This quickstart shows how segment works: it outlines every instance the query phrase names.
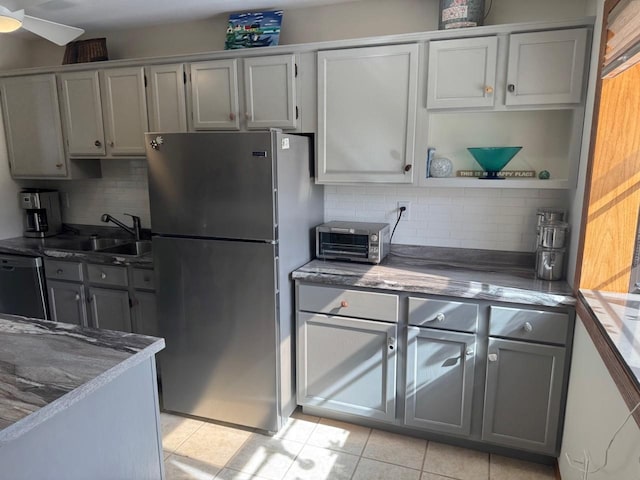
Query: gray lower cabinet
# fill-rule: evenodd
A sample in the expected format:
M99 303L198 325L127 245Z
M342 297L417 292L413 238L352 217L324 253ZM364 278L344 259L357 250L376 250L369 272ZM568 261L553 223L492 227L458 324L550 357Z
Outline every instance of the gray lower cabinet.
M422 429L467 436L471 434L471 419L475 364L475 348L476 338L474 334L445 331L408 326L406 398L405 403L405 424Z
M152 292L144 292L136 291L135 294L134 320L133 321L132 330L136 333L152 336L158 336L157 323L156 316L157 318L156 295Z
M541 453L556 454L565 366L565 348L563 347L494 338L490 338L489 343L482 439L492 443Z
M86 300L84 287L82 284L47 280L47 285L49 305L52 320L60 322L71 323L83 326L88 326L85 306Z
M93 326L97 328L122 331L131 332L131 308L129 292L125 290L117 290L93 287L89 287L89 301Z
M352 414L393 423L396 415L396 351L397 325L392 323L299 312L297 345L298 365L298 403L302 405L320 407L339 412Z

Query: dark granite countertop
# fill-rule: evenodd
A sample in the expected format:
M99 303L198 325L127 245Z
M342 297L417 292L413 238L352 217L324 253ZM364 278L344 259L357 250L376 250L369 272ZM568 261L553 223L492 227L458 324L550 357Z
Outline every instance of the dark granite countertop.
M9 315L0 314L0 445L22 435L58 412L67 408L129 369L163 349L165 344L163 339L129 333L85 328L70 324L52 322Z
M534 269L534 254L524 253L432 247L398 246L393 246L391 253L378 265L333 261L313 260L292 273L292 279L333 285L352 286L430 294L553 307L575 305L576 300L570 286L564 281L545 281L536 279Z
M119 265L131 265L145 267L151 267L153 263L152 254L148 253L140 256L120 255L95 251L84 251L61 248L67 242L84 238L88 238L88 235L82 235L62 234L54 237L48 237L43 239L20 237L0 240L0 253L24 255L29 256L39 256L63 260L68 260L85 261L91 263ZM108 236L112 237L115 235L111 232Z
M589 290L579 290L590 310L600 323L608 341L613 347L632 377L635 378L636 388L640 389L640 294L617 293Z

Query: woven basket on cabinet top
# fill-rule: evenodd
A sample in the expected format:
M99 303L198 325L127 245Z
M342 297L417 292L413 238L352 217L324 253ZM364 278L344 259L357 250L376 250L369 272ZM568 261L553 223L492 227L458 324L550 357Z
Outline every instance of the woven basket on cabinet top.
M106 38L97 38L91 39L71 42L67 44L63 60L63 65L68 64L82 63L108 60L108 56L106 42Z

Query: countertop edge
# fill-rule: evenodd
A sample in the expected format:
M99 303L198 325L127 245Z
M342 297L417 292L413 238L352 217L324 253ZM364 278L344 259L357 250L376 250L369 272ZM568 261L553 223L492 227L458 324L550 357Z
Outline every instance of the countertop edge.
M459 289L451 290L444 289L378 282L374 284L359 282L358 278L345 274L306 272L299 269L292 272L291 277L294 280L304 281L312 283L369 288L402 292L447 296L470 299L494 301L546 307L576 307L576 297L563 294L556 294L491 284L474 281L470 281L465 293ZM536 296L532 302L532 294ZM490 292L497 292L501 294Z
M0 431L0 446L22 436L61 411L65 410L116 378L126 371L161 351L165 346L164 338L158 340L87 382Z
M582 290L578 290L578 297L577 312L591 339L625 402L630 409L634 408L640 401L640 382L629 366L621 353L609 335L597 314L593 309L588 300L583 295ZM634 413L634 418L639 428L640 426L640 409Z

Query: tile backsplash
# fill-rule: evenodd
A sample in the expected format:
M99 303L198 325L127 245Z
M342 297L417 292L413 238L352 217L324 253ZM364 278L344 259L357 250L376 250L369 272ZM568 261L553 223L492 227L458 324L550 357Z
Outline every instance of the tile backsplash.
M325 220L346 220L384 222L394 225L397 217L397 202L410 202L410 219L400 221L394 237L394 243L416 245L456 247L514 251L535 251L535 228L537 207L567 207L566 191L543 189L454 188L415 188L407 186L325 186ZM24 185L57 188L61 193L63 221L67 223L101 225L100 216L106 212L122 219L121 213L131 213L141 217L143 227L150 228L147 169L145 160L102 160L103 178L82 180L33 182Z
M100 220L102 213L109 213L130 225L131 219L121 215L127 213L140 216L143 228L150 228L150 219L146 160L110 160L101 160L102 178L78 180L23 182L23 186L32 186L44 188L54 188L60 191L63 221L66 223L94 225L104 225Z
M567 208L566 192L562 190L535 189L461 188L414 188L406 186L326 186L325 191L325 220L349 220L390 223L392 228L397 220L397 202L410 202L410 219L400 220L392 243L404 244L516 251L534 251L536 239L536 212L539 207L554 207Z

